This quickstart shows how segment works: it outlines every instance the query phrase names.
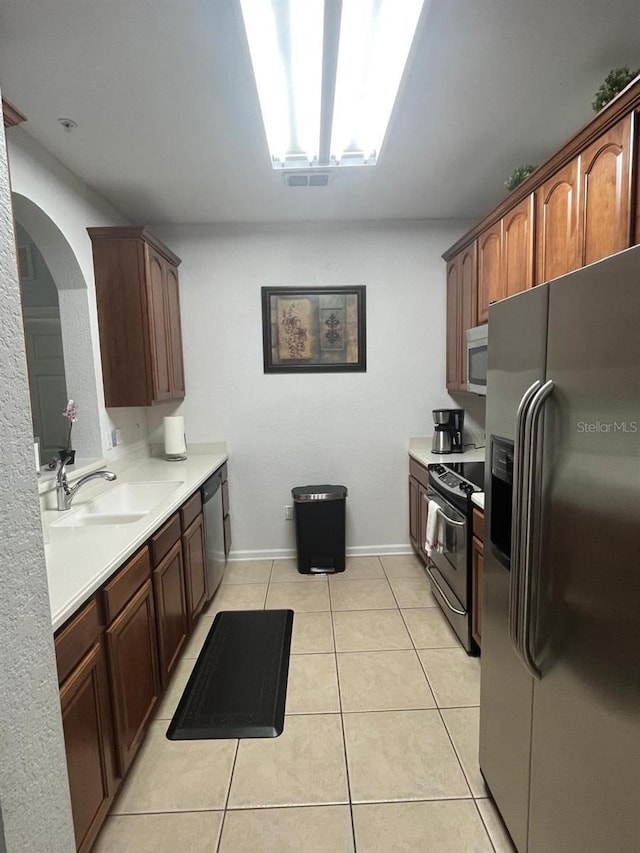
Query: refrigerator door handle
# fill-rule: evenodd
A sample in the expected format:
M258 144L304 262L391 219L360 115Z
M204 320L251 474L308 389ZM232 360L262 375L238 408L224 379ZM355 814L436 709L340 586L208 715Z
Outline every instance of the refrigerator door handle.
M540 418L546 401L552 393L555 384L549 379L535 394L525 418L525 431L527 478L527 489L525 497L525 515L522 575L522 585L520 591L521 617L519 631L519 652L523 663L532 676L538 680L542 677L534 657L532 631L532 583L533 579L532 564L532 557L534 545L534 526L537 522L534 513L537 496L536 481L536 464L540 433Z
M526 391L521 399L516 416L514 450L512 513L512 527L509 600L509 633L514 650L520 655L520 642L519 638L521 573L523 564L522 551L523 538L521 534L525 523L523 511L523 498L525 487L527 470L524 464L525 448L525 417L532 399L542 383L537 379Z

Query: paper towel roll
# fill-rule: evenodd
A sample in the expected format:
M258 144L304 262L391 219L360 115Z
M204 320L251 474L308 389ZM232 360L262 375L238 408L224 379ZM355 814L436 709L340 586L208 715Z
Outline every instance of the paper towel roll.
M186 453L186 446L184 420L183 416L177 416L173 417L166 417L163 419L164 431L164 440L165 454L168 456L184 456Z

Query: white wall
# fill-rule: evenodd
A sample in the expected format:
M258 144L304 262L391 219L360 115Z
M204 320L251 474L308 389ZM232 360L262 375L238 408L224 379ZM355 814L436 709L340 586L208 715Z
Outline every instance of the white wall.
M41 524L33 460L32 435L20 301L4 133L0 130L0 339L0 442L3 454L2 479L5 511L0 514L0 541L3 547L0 568L0 783L0 848L10 853L67 853L75 849L66 771Z
M283 506L290 503L292 486L327 482L345 484L349 490L347 505L347 541L352 553L408 550L407 450L409 437L432 433L431 408L451 404L445 386L445 267L440 255L459 236L465 226L455 222L370 223L292 226L201 226L152 229L184 260L180 270L182 320L188 397L180 407L162 406L149 413L149 429L160 439L161 416L177 411L185 415L188 440L198 442L226 440L230 454L230 476L234 555L240 557L279 554L294 548L293 524L283 520ZM364 284L367 288L367 373L264 375L262 358L261 286L327 286Z
M110 452L104 434L115 427L122 429L125 444L147 439L145 409L106 409L104 403L91 242L86 230L90 226L126 225L128 220L38 144L21 128L13 128L9 135L9 161L16 216L38 245L58 287L68 392L79 406L79 421L74 427L74 445L82 456L97 456Z

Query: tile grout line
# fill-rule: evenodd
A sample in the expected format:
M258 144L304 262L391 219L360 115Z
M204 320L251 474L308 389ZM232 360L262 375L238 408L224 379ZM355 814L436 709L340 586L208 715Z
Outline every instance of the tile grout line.
M340 716L340 722L343 740L343 750L347 788L348 802L351 826L354 853L357 853L357 844L356 839L351 786L347 750L346 734L345 730L340 681L338 665L338 657L336 637L335 633L334 612L332 608L331 590L331 586L329 583L329 599L331 624L334 650L334 659Z
M240 745L239 739L236 739L236 744L229 782L224 806L222 812L222 817L217 845L215 853L219 853L222 842L223 833L227 815L231 789Z

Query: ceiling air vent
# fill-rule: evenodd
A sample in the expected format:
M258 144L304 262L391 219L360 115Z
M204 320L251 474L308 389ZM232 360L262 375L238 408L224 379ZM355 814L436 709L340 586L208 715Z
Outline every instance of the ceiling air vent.
M285 182L288 187L325 187L329 185L330 179L329 173L299 172L294 172L285 174Z

